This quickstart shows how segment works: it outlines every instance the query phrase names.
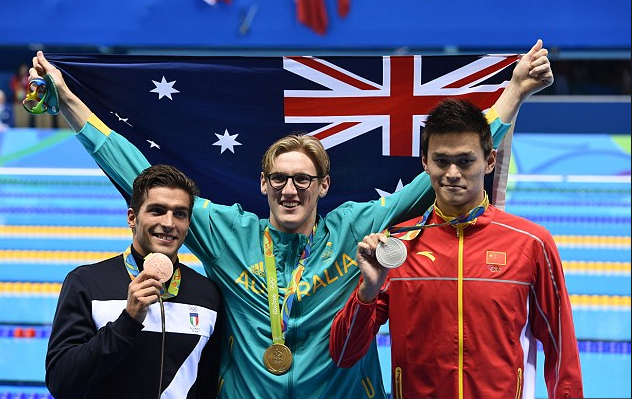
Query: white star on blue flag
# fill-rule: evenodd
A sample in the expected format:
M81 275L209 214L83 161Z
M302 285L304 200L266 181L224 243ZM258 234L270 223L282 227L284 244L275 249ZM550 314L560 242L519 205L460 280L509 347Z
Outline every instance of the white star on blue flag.
M172 87L176 82L175 80L168 83L163 75L161 82L159 82L152 80L156 87L156 88L149 92L159 93L159 99L166 96L171 100L173 100L171 94L178 93L180 92Z
M227 149L234 153L234 146L242 144L238 142L237 143L236 138L239 134L229 135L227 128L223 135L215 133L218 139L218 141L212 144L217 146L221 146L221 154Z

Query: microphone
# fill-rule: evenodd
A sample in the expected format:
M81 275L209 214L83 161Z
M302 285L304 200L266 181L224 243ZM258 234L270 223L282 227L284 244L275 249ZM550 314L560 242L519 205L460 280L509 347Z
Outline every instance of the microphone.
M143 268L155 271L159 277L159 281L162 285L171 278L173 273L173 265L169 257L161 253L149 253L144 259ZM160 399L162 390L162 384L164 369L164 361L165 329L165 317L164 306L162 296L159 295L159 299L161 314L161 323L162 331L161 350L160 373L157 398Z

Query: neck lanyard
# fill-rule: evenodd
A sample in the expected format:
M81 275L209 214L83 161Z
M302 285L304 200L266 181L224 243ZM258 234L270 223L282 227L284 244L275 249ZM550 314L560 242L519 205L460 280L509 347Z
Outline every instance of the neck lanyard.
M484 213L489 206L489 200L486 192L485 191L483 201L476 207L472 209L467 213L463 215L455 217L449 217L444 215L438 207L434 204L426 211L418 223L413 226L391 226L386 229L385 233L388 237L393 234L406 233L399 237L400 240L409 240L413 239L424 229L432 227L451 225L455 226L461 224L473 224L476 218ZM433 210L445 221L442 223L426 224Z
M164 300L173 297L177 296L180 287L181 281L181 274L179 266L174 272L169 285L167 289L163 283L160 297ZM123 255L125 266L130 277L132 281L140 272L135 259L132 253L131 246L124 251Z
M279 290L276 269L276 263L273 251L273 242L268 227L264 230L263 245L266 273L266 280L268 291L268 298L270 314L273 343L284 343L283 334L287 330L289 319L290 311L297 293L299 283L305 268L305 263L311 252L311 247L316 229L316 224L314 226L302 254L297 263L292 273L290 281L290 286L286 288L285 300L280 313L279 308Z

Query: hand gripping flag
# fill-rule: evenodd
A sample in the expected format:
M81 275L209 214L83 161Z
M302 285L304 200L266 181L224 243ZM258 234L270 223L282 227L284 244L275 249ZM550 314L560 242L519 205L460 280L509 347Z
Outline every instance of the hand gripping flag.
M319 204L321 215L347 200L366 201L389 195L410 181L422 170L420 140L425 119L434 106L445 97L468 99L484 110L492 106L510 79L517 55L451 56L251 57L74 55L48 54L47 58L61 70L70 89L79 96L98 117L137 146L152 164L165 163L174 165L197 181L203 197L222 204L241 203L244 209L268 217L267 198L258 195L262 154L273 141L291 132L304 131L319 138L330 153L332 167L330 192ZM506 187L490 177L486 188L492 201Z

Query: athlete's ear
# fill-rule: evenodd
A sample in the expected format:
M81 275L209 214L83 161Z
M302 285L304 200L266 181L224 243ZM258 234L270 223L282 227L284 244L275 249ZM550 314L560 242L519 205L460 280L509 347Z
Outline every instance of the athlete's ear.
M136 217L134 210L132 208L128 208L127 212L127 216L128 226L132 229L136 228L135 227L135 223Z
M267 182L265 176L263 172L261 172L260 179L260 186L261 194L263 195L267 195Z
M487 159L487 163L486 167L485 174L489 174L490 173L494 170L497 158L497 150L493 149Z
M320 186L319 198L323 198L327 195L330 185L330 176L328 175L321 179Z

